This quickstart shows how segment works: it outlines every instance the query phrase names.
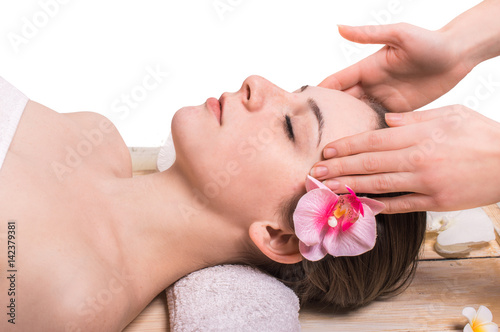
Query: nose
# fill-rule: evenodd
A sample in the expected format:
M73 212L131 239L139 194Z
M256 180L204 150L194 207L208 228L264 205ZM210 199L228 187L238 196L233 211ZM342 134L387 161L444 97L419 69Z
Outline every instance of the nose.
M239 92L241 96L243 103L249 112L253 112L261 110L268 99L272 96L278 96L281 89L262 77L256 75L252 75L245 79Z

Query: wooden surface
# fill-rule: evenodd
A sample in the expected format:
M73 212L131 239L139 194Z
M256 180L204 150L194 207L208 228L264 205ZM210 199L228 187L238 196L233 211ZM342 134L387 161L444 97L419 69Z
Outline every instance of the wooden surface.
M126 327L123 331L126 332L157 331L169 331L168 313L168 309L165 291L163 291L143 310L139 316Z
M481 304L486 306L493 312L493 321L500 325L500 237L488 244L478 247L467 255L458 258L442 257L433 250L435 235L427 234L420 263L414 280L405 292L388 300L374 302L363 308L343 314L334 314L326 312L320 308L306 308L301 310L300 317L302 331L462 331L467 321L461 314L463 307L471 306L477 309ZM123 331L168 331L168 314L164 291ZM500 229L500 206L492 205L483 208L498 229ZM141 175L149 172L134 173L134 175Z
M492 221L496 231L496 238L497 244L499 244L500 246L500 202L496 204L498 205L491 205L483 208L488 215Z
M387 301L376 301L361 309L351 313L334 315L315 309L306 309L301 311L300 316L302 331L462 331L468 320L460 314L465 306L472 306L476 308L480 305L486 305L493 313L494 318L500 318L500 284L497 277L500 273L500 258L487 258L485 259L473 259L422 261L412 284L405 292Z

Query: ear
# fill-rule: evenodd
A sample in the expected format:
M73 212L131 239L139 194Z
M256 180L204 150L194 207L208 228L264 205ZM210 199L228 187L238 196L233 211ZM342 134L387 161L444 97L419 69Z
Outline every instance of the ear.
M301 261L303 258L299 250L299 241L295 234L290 230L283 230L280 226L278 222L266 221L257 221L250 224L249 233L250 237L255 244L261 251L264 254L271 259L279 263L288 264L293 264Z

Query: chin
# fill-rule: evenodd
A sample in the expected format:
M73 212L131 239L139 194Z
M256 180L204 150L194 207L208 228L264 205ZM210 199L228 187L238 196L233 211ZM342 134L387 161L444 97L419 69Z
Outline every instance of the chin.
M192 177L199 179L204 177L207 169L212 169L215 165L210 165L218 159L213 157L216 153L217 143L214 139L215 131L213 130L214 126L211 126L210 120L215 121L206 115L213 116L202 106L190 106L179 109L174 115L172 119L171 130L173 143L176 155L176 164L180 166L185 173Z
M177 159L180 159L191 151L199 149L199 146L197 138L197 130L200 126L198 123L200 118L198 109L194 106L180 108L173 116L171 126L172 139L176 151Z

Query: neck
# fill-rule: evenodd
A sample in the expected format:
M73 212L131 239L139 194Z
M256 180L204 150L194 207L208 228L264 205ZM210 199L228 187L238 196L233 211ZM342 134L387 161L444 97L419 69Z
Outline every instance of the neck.
M214 212L206 202L201 202L195 191L175 165L164 172L124 179L119 179L111 185L112 198L110 207L113 217L112 224L121 250L123 262L130 274L134 276L137 289L136 293L141 300L148 301L183 276L199 269L220 264L238 262L239 253L243 250L248 233L245 229L225 220L223 216Z

